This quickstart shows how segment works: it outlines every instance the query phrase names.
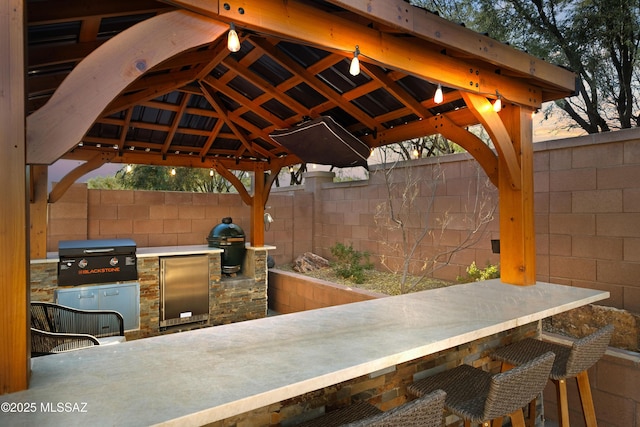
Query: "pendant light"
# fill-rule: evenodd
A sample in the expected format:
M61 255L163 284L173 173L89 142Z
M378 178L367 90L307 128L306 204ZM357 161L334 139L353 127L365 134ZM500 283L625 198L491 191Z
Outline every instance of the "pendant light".
M359 61L358 57L360 53L359 49L360 48L356 45L353 58L350 65L350 69L349 71L352 76L355 76L359 75L360 71Z
M230 29L228 33L227 47L230 52L238 52L240 49L241 45L237 32L236 32L234 23L230 23Z
M434 96L434 102L437 104L439 104L443 102L443 93L442 88L440 84L438 84L438 86Z

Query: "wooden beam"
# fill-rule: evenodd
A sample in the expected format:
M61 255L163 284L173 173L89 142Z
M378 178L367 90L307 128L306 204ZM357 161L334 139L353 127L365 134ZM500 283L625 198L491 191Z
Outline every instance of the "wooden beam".
M176 11L163 14L144 21L122 32L102 45L81 62L61 85L46 105L27 118L27 162L33 164L51 164L79 142L82 137L111 101L129 85L147 71L166 59L191 48L212 42L225 33L228 27L214 20L187 11ZM73 115L74 121L68 121L69 115Z
M27 389L30 366L30 336L28 308L30 296L29 267L27 248L27 190L25 163L25 69L25 8L26 2L19 0L0 1L0 95L0 150L3 154L0 158L0 181L4 184L0 196L0 253L4 254L0 262L0 295L2 295L2 307L0 313L0 395Z
M35 3L28 2L28 13L30 23L40 24L60 22L77 21L92 16L99 17L122 16L146 13L168 11L172 8L159 2L152 0L112 0L105 2L88 2L84 0L46 0Z
M513 48L489 37L451 22L425 10L408 4L405 0L328 0L328 2L339 6L363 16L399 29L429 42L444 46L444 48L454 50L473 57L478 57L500 68L504 68L522 73L543 81L547 84L557 88L566 96L575 91L575 73L544 61L527 53ZM548 100L543 97L543 101Z
M34 165L29 168L29 174L30 180L29 187L31 190L29 215L30 227L30 233L29 237L30 245L30 259L42 259L46 258L47 252L47 239L48 205L47 201L48 181L48 166Z
M264 217L265 195L265 190L268 194L268 187L265 186L265 171L264 164L256 161L254 171L254 180L253 202L251 206L251 244L255 247L262 247L265 243Z
M418 39L402 37L380 31L357 22L324 11L303 2L275 0L231 0L224 2L230 5L229 9L219 8L217 1L205 2L198 0L172 0L167 3L223 20L254 31L304 43L331 51L350 52L358 45L363 61L368 60L392 69L401 70L416 76L448 87L480 94L495 95L498 90L505 99L518 104L539 108L542 101L541 89L534 84L496 73L494 66L486 67L469 60L454 58L442 53L442 49L427 43L417 43ZM362 123L368 122L359 118Z
M431 135L438 133L435 127L426 120L421 120L398 126L365 136L360 139L367 143L371 147L377 147L407 140L420 137ZM477 124L477 121L469 109L460 109L444 115L454 124L459 127L463 127Z

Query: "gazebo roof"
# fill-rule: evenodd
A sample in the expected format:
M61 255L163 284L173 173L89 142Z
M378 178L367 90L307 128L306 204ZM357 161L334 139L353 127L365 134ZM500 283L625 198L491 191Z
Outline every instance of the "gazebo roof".
M304 161L268 135L325 115L371 148L440 132L444 122L458 131L482 121L468 106L463 95L468 92L493 101L499 94L503 101L536 109L545 101L567 96L573 91L574 73L542 61L401 0L374 2L371 12L359 1L264 1L222 2L125 0L103 2L28 0L28 12L28 163L49 164L60 158L88 161L82 173L108 162L254 170L255 162L282 167ZM120 58L107 50L106 45L116 46L135 63L135 55L148 55L149 47L141 45L137 54L135 37L125 35L146 22L148 31L157 32L158 42L169 37L153 20L179 11L191 11L218 30L207 41L166 57L151 66L137 64L143 72L126 81L75 136L53 137L52 127L76 121L83 107L68 100L82 90L82 100L91 104L95 86L113 84L96 69L80 69L79 64L101 64L106 67ZM241 51L231 54L226 45L227 29L232 22L242 39ZM355 77L348 70L357 44L360 52L361 73ZM61 109L48 125L41 122L48 109ZM444 102L436 104L433 99L439 83L444 90ZM191 28L198 19L187 13L185 25ZM58 100L53 95L65 80L69 86L61 90ZM85 60L93 56L95 63Z

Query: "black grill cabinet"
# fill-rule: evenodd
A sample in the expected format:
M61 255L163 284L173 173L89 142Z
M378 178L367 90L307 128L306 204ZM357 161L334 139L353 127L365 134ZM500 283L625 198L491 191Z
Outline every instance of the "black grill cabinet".
M106 239L102 240L68 240L59 242L58 286L70 286L111 282L138 280L136 253L136 243L130 239Z

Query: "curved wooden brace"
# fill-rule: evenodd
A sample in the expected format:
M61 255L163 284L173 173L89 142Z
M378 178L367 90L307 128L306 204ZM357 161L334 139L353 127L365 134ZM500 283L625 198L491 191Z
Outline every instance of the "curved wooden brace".
M213 167L217 172L231 183L238 192L240 196L244 203L248 206L253 206L253 199L246 189L244 185L237 176L232 173L225 167L221 163L215 162Z
M498 166L498 159L496 155L480 138L468 131L458 126L444 115L438 115L428 120L429 123L433 124L435 131L450 140L458 144L466 150L476 159L485 172L492 183L497 187L499 186L498 175L499 171Z
M227 24L187 11L179 10L159 15L135 25L104 43L77 65L46 104L27 118L27 164L51 164L79 142L94 122L114 98L144 73L163 61L186 50L212 42L229 30Z
M485 97L467 92L461 92L463 99L478 120L482 124L494 143L499 155L503 160L506 167L507 179L513 189L520 189L522 185L521 180L521 171L518 155L515 150L508 132L499 115L493 111L493 106Z
M101 153L95 156L91 159L75 168L63 177L56 185L49 194L48 199L48 203L54 203L60 199L68 189L72 185L81 177L89 172L94 170L109 162L110 157L106 156Z

